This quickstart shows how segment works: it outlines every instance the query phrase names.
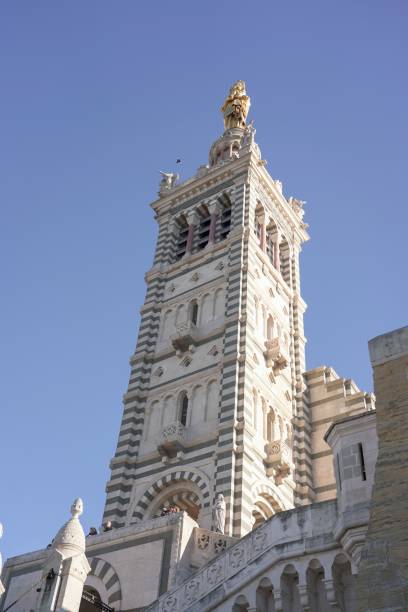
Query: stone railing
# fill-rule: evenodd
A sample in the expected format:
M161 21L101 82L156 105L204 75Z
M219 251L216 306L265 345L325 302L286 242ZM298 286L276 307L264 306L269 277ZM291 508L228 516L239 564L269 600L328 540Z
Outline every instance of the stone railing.
M300 574L299 590L302 596L302 603L309 605L307 589L305 585L306 573L309 564L318 554L324 565L326 574L327 590L331 589L330 602L332 606L336 604L332 584L330 567L335 557L342 549L338 542L334 539L333 532L337 514L335 501L330 500L315 505L312 511L310 506L279 513L245 536L210 561L184 582L162 596L145 609L145 612L204 612L215 609L220 604L242 590L257 576L261 576L273 568L277 578L277 583L274 587L275 605L277 611L283 610L279 578L289 562L293 563Z
M287 476L293 468L292 453L290 448L284 440L276 440L265 444L265 457L264 462L266 467L267 475L281 478Z
M196 325L190 321L186 321L176 326L176 332L171 337L171 341L173 346L178 352L182 353L189 350L197 344L197 335L198 333Z
M285 368L288 364L289 360L288 359L286 348L283 342L280 338L273 338L273 339L265 341L265 349L264 353L266 364L268 368L272 368L274 373L278 374L280 370Z
M201 528L194 528L194 544L191 555L191 565L197 568L199 568L212 559L222 553L233 544L237 542L237 538L233 538L217 532Z
M175 456L178 451L183 451L186 438L186 427L179 421L174 421L166 426L162 431L158 439L157 447L162 456Z

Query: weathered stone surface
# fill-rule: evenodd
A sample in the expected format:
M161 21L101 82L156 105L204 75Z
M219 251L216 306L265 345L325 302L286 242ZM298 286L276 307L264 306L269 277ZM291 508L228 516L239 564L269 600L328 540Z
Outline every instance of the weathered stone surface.
M379 442L379 449L371 507L371 514L366 543L363 550L357 586L358 612L397 611L408 610L408 444L408 326L376 338L369 343L371 357L374 369L374 384L377 401L377 426Z

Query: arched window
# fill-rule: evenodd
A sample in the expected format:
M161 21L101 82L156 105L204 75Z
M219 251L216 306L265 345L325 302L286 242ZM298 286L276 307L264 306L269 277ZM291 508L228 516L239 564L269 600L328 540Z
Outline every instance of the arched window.
M179 413L180 417L180 423L184 426L186 426L187 422L188 408L188 400L187 393L185 392L184 391L180 398L180 409Z
M191 322L195 325L197 325L198 317L198 304L196 300L192 300L194 301L190 302L189 309L189 318Z

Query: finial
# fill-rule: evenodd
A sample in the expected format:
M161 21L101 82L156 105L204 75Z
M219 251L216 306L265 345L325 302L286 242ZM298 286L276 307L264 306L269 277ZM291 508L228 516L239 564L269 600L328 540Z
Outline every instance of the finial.
M250 105L250 98L246 95L245 82L240 80L233 84L225 101L221 109L224 115L224 123L225 129L238 128L245 128L246 124L246 119Z
M81 498L76 498L71 506L71 517L59 530L52 543L52 549L57 550L66 558L85 551L85 537L82 526L79 520L79 516L83 513L83 502Z
M81 498L76 498L71 506L71 513L73 518L78 518L83 512L83 502Z

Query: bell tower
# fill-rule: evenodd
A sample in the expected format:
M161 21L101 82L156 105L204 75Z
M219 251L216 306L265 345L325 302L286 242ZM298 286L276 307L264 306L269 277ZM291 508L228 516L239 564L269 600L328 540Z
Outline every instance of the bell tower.
M147 288L136 349L132 356L129 385L124 397L124 410L116 452L112 460L104 516L117 527L147 520L159 515L163 507L176 505L196 520L201 527L212 529L212 510L216 496L222 492L226 501L225 534L240 536L279 511L312 501L311 475L307 460L303 372L305 368L303 321L305 306L300 294L299 255L302 243L308 239L301 201L284 197L281 183L270 176L255 140L255 128L246 122L250 103L243 80L233 84L222 107L225 132L211 147L208 164L200 167L195 175L180 184L176 174L163 173L158 198L151 204L158 224L158 237L153 265L146 275Z

